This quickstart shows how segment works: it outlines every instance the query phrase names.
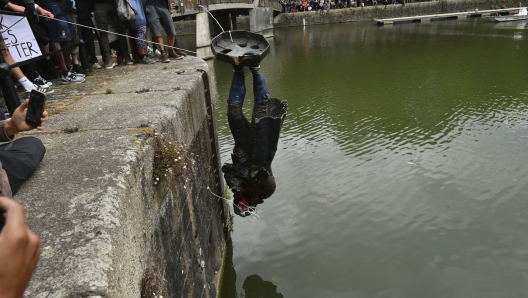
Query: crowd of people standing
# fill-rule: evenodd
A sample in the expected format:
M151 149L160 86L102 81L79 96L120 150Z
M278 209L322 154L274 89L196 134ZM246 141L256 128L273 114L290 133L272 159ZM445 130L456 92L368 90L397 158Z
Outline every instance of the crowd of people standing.
M42 53L46 54L55 51L68 48L55 54L12 70L12 78L27 91L38 88L42 90L49 89L54 79L60 79L60 84L83 83L91 69L111 69L120 64L129 65L136 63L151 64L157 61L165 63L183 58L187 54L179 48L171 13L172 5L169 0L126 0L136 13L133 20L118 17L117 6L118 0L0 0L0 10L12 11L26 14L29 24ZM86 53L87 61L83 64L79 56L79 47L72 45L83 39L82 50ZM8 49L2 51L5 61L9 64L15 63ZM147 41L147 29L151 32L153 42L158 45L151 49ZM110 30L119 34L117 40L111 43ZM167 43L172 46L166 49L163 45L163 32L167 35ZM96 53L96 46L94 39L98 40L101 61ZM129 46L128 39L125 35L136 38ZM75 26L76 23L83 26Z
M381 4L385 6L389 4L404 4L408 2L415 2L415 0L383 0L383 3L378 3L378 0L309 0L279 0L282 6L282 12L285 13L306 12L311 11L318 11L322 12L326 10L335 9L354 8L358 7L363 8L366 6L375 6Z

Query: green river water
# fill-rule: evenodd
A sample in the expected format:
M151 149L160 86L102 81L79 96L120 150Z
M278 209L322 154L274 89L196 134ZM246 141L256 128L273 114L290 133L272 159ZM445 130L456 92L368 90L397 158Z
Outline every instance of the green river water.
M275 29L270 53L261 64L272 96L289 101L289 113L284 124L277 154L272 165L277 183L277 191L258 208L259 219L252 222L235 216L232 257L224 282L224 297L474 297L526 297L528 293L528 88L527 81L528 33L525 23L496 24L485 19L467 19L377 27L373 21ZM229 161L233 142L226 120L226 104L232 73L230 65L211 61L218 99L216 106L222 162ZM247 116L252 106L252 95L247 94ZM247 73L248 94L252 91L250 77Z

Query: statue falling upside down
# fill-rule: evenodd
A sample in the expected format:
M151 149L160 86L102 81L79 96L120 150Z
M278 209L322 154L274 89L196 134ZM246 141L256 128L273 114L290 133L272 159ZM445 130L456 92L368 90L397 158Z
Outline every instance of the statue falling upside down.
M232 155L232 164L226 162L222 168L226 182L234 194L234 212L243 217L250 215L256 206L272 195L276 188L275 179L271 168L271 164L276 153L281 127L287 113L287 103L276 98L269 98L269 92L259 65L252 65L248 67L252 74L253 78L254 106L250 123L244 115L242 109L246 93L244 67L240 65L233 65L234 73L228 101L228 120L230 129L234 138L235 144Z

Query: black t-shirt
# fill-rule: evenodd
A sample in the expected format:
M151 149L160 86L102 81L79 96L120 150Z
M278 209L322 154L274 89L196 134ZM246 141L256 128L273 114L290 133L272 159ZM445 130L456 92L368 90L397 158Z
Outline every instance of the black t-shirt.
M167 0L146 0L146 4L148 5L152 5L157 7L169 9L169 5Z

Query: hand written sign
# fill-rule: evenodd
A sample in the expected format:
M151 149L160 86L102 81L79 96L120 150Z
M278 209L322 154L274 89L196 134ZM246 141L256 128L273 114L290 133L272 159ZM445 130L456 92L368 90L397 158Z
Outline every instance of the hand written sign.
M11 55L16 62L20 62L28 59L42 55L39 47L28 22L24 16L17 16L0 14L0 30L3 40Z

